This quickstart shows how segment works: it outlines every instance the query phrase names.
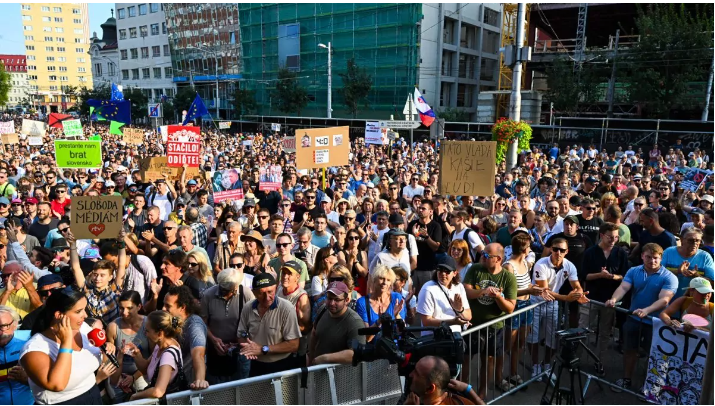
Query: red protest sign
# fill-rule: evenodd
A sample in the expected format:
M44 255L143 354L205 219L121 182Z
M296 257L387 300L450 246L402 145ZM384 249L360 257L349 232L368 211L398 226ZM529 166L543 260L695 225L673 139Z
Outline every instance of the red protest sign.
M214 192L214 202L219 203L225 200L239 200L244 198L244 194L242 189L236 189L234 190L222 191L218 192Z
M189 167L199 167L201 163L200 151L201 147L201 136L199 127L189 126L181 126L176 125L172 126L168 126L167 149L168 167L181 167L185 164Z

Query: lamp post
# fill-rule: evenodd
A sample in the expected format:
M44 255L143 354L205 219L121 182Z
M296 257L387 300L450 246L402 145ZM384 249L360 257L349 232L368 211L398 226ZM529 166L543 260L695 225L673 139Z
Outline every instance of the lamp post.
M328 88L327 93L327 118L332 118L332 58L332 51L331 42L328 42L327 47L325 44L321 43L318 44L319 47L327 49L328 53Z

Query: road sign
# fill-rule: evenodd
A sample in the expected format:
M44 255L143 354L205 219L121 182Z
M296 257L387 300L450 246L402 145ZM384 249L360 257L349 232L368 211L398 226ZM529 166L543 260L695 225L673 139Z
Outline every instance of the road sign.
M400 121L394 120L396 121L379 121L380 128L403 129L415 129L419 127L422 123L415 121Z
M412 101L410 96L408 96L403 110L403 114L406 115L417 115L418 113L416 107ZM411 110L410 112L410 108L411 106Z
M161 118L162 114L161 103L156 103L158 104L150 104L148 107L149 111L148 116L151 118Z

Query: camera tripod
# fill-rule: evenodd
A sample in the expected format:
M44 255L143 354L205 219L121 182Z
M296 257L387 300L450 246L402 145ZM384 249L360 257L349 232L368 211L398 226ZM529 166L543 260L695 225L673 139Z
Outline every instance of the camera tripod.
M550 397L547 397L549 386L549 382L547 382L541 401L541 405L551 405L555 398L558 405L565 404L569 405L576 404L577 400L580 404L585 404L584 400L583 385L581 377L580 358L575 356L575 350L580 346L593 358L598 369L602 366L601 361L595 353L584 344L581 340L565 344L573 347L570 350L562 351L562 353L556 356L550 368L553 372L558 364L558 370L553 390ZM570 383L570 387L559 387L564 368L568 368ZM576 393L575 386L576 377L578 377L579 391ZM550 381L551 377L550 374L546 379ZM578 342L578 346L574 345Z

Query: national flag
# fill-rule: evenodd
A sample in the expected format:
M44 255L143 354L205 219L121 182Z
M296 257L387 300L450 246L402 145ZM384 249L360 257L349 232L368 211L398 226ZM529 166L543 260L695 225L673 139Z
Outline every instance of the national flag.
M422 124L428 127L434 122L435 118L435 114L431 108L427 103L417 88L415 88L414 94L413 101L418 112Z
M120 101L124 100L124 98L122 90L119 86L114 83L112 83L111 90L111 100L116 101Z
M187 112L186 117L182 124L182 125L186 125L190 120L201 117L209 114L209 113L204 103L200 97L198 93L195 98Z
M87 104L91 107L95 107L95 112L108 120L111 120L127 124L131 124L131 102L127 100L118 101L110 100L104 100L88 99Z
M90 121L106 121L106 119L102 117L102 116L95 112L95 108L90 106L89 109Z

